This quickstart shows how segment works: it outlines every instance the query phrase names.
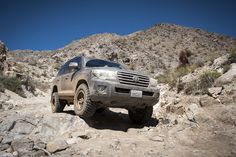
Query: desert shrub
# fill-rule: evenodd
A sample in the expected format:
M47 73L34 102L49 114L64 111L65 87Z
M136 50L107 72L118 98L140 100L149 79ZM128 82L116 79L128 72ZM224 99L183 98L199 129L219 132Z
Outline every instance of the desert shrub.
M230 63L236 63L236 51L234 51L230 53L228 60Z
M26 97L21 86L22 84L21 80L19 78L15 77L11 77L3 76L1 74L0 78L0 82L3 84L4 88L5 88L13 92L14 92L23 97Z
M188 66L183 66L176 68L177 69L167 71L163 74L158 76L157 79L159 83L162 83L169 84L170 87L175 87L180 77L182 77L188 74L193 72L197 67L196 65L186 65Z
M223 65L222 69L223 67L223 73L226 73L231 67L231 65L230 64L227 64Z
M169 84L170 87L174 87L176 84L177 77L176 76L172 71L167 71L167 72L158 76L157 77L158 82L160 83Z
M26 90L30 92L34 95L35 95L36 88L35 85L34 81L28 77L28 78L25 79L20 83L25 86Z
M197 67L197 65L189 65L187 66L179 67L174 71L176 72L178 77L181 77L193 72Z
M193 53L189 50L185 49L186 50L182 50L179 55L179 66L184 66L189 65L189 63L188 56L189 58L192 54Z
M207 93L207 89L213 86L215 79L216 79L221 76L221 73L220 73L216 71L207 71L205 72L200 76L198 80L195 80L186 84L184 88L185 90L184 89L185 94L205 94Z

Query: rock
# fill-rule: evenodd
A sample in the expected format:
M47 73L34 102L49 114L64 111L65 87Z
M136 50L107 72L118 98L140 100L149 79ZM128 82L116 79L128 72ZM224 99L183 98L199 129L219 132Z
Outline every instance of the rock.
M4 137L0 137L0 144L2 142L3 138Z
M15 157L11 154L13 153L10 153L0 152L0 156L3 157Z
M230 71L229 69L226 73L222 75L218 78L217 78L215 82L216 86L220 86L224 84L226 84L232 82L233 79L236 78L236 63L233 63L230 69Z
M220 104L219 101L218 101L215 99L207 95L203 95L202 97L201 95L199 102L201 107L205 107L213 105Z
M38 139L39 140L34 141L34 146L36 146L40 148L45 149L46 148L46 144Z
M44 157L45 156L45 152L41 150L39 150L30 154L30 157Z
M12 153L14 157L18 157L19 155L20 154L16 151L15 151Z
M211 87L213 88L208 88L208 92L212 97L216 98L218 94L219 95L220 95L222 91L223 87Z
M67 132L69 131L67 130L74 130L74 129L79 127L82 125L81 121L82 121L79 117L71 115L65 114L59 114L55 115L49 116L44 116L40 124L38 125L41 127L38 127L32 131L40 137L42 141L48 141L50 137L51 138L53 137L57 134L63 134Z
M199 106L197 104L193 103L194 104L190 104L188 107L188 110L190 110L195 114L197 114L199 111Z
M224 64L227 63L228 59L228 55L225 55L220 57L216 59L215 59L212 65L212 66L214 69L218 69L220 67Z
M7 136L4 137L2 141L3 144L9 144L13 141L14 137L12 136L7 135Z
M51 141L47 143L47 152L48 150L51 154L52 153L63 150L69 147L66 141L65 140L57 139L58 140Z
M233 97L230 95L221 95L223 96L219 97L220 102L225 105L227 105L231 103L233 103Z
M165 118L159 118L160 123L163 124L169 124L170 123L170 119L163 117Z
M158 136L154 136L150 138L149 139L153 141L159 142L163 142L165 140L163 138L157 135Z
M23 138L24 139L20 139L14 140L12 141L11 145L14 151L17 151L19 154L19 156L24 156L22 155L29 154L31 151L32 153L34 143L33 142L32 140Z
M14 107L13 103L4 101L1 101L0 104L0 108L6 110L10 110L14 108Z
M23 135L27 134L30 134L32 130L33 130L35 126L31 124L31 123L24 120L17 122L16 123L13 129L12 128L12 132L20 134L25 134Z
M125 63L129 63L130 61L130 59L126 57L126 59L125 57L122 61Z
M13 151L11 145L9 148L5 150L5 152L12 153Z
M172 112L172 113L176 113L178 115L183 115L185 111L185 108L182 106L180 106L170 105L166 107L166 109L167 113Z
M9 148L11 146L8 144L3 144L1 145L0 146L0 151L3 151Z
M80 140L77 138L70 138L65 141L69 144L67 145L70 145L75 144L79 142Z
M185 112L185 108L182 106L178 106L177 111L176 109L176 114L179 115L183 115Z
M189 121L194 122L196 122L195 117L199 110L199 108L197 104L192 104L190 105L189 105L186 111L186 115Z
M173 100L174 105L178 104L181 100L179 99L181 98L177 98Z
M0 124L0 132L9 131L13 129L16 123L16 121L15 120L11 120L7 119L5 120L1 123Z

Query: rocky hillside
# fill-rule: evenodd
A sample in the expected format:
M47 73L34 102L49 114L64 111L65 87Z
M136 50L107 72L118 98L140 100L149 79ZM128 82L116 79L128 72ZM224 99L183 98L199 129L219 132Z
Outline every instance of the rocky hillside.
M222 55L232 52L235 48L236 44L236 40L232 38L208 32L198 29L191 28L170 24L158 24L151 28L143 31L136 32L126 36L120 36L116 34L97 34L75 41L60 49L52 51L39 51L25 50L9 51L9 62L14 62L11 64L20 64L15 67L19 73L23 73L32 77L42 84L47 83L51 81L51 77L55 76L57 69L67 60L77 55L84 54L87 56L93 56L113 60L117 60L132 69L141 71L152 75L162 73L167 69L175 68L178 64L179 60L179 53L184 50L191 51L190 62L198 65L205 64L211 64L213 60Z
M1 42L0 49L1 70L0 79L0 156L64 156L150 156L166 156L170 157L181 156L236 156L236 68L236 39L208 32L198 29L190 28L169 24L159 24L151 28L124 36L113 34L97 34L71 43L61 49L49 51L40 51L24 50L8 51L5 45ZM50 84L60 66L69 59L80 54L119 61L131 69L138 70L153 76L158 80L161 91L160 101L154 107L154 112L151 121L143 125L135 125L130 122L126 110L118 109L108 109L100 113L96 113L92 119L82 119L75 115L72 107L66 107L64 112L51 114L49 91Z

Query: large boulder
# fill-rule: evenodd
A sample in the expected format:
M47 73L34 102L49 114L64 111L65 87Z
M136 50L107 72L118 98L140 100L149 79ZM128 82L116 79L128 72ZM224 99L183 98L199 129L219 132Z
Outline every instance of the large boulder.
M217 79L216 78L215 84L218 86L220 86L224 84L231 83L233 80L234 79L236 78L236 64L234 63L232 64L230 65L232 65L229 71L224 74Z
M214 69L218 69L223 65L228 62L229 55L228 57L228 55L224 55L220 57L216 59L215 59L212 65L212 66Z
M7 49L5 45L1 40L0 42L0 74L3 73L4 69L4 64L6 60L7 54Z

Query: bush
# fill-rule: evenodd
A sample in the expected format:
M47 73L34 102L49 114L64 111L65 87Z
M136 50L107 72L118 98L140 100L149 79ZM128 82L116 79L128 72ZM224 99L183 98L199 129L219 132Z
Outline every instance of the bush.
M179 67L174 70L167 71L167 72L163 74L158 76L157 79L159 83L162 83L169 84L170 87L174 87L176 86L179 79L179 78L184 76L188 74L193 72L197 67L196 65L190 65L186 66L183 66Z
M221 73L220 73L216 71L207 71L205 72L200 76L198 80L195 80L191 82L186 84L184 88L185 90L184 89L185 94L205 94L207 93L207 89L213 86L214 82L217 78L221 76Z
M0 79L0 81L4 87L5 88L13 92L14 92L23 97L26 97L21 86L22 84L21 80L19 78L15 77L10 77L2 76L1 74Z
M231 53L228 59L228 61L231 63L229 64L233 63L236 63L236 51L235 51L231 52Z
M223 66L223 73L226 73L231 67L231 65L230 64L226 64L224 65Z
M35 95L36 88L34 84L35 84L33 80L28 77L29 78L26 78L22 81L21 82L22 85L24 85L26 90L30 92L34 95Z

